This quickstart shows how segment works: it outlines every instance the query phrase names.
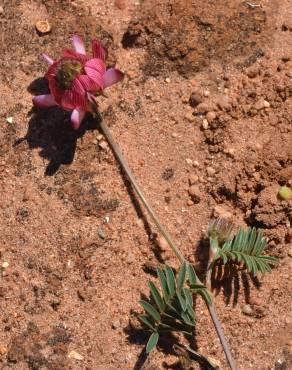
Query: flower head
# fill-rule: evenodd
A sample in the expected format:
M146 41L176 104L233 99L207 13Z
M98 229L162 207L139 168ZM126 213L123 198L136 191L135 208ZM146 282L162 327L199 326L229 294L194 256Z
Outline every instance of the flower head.
M73 35L73 45L75 50L70 49L64 50L60 59L55 61L46 54L43 54L43 58L48 62L49 68L45 76L49 84L50 94L35 96L33 100L34 105L41 107L49 107L57 105L67 110L72 110L71 119L72 125L74 129L78 129L84 117L86 112L91 111L91 106L90 101L92 97L103 92L104 89L122 80L124 74L119 70L115 68L106 69L105 61L107 54L106 50L98 40L92 40L92 57L86 54L83 41L78 35Z
M224 218L218 218L216 219L211 221L208 228L208 234L210 238L218 240L219 244L223 243L229 240L230 239L233 226L232 223L228 220Z

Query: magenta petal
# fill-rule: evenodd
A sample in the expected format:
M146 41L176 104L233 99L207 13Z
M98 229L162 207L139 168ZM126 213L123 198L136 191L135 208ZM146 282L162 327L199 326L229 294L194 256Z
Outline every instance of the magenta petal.
M86 112L82 110L78 109L74 109L71 115L71 121L73 129L77 130L80 126L81 123L84 118Z
M47 62L50 66L51 65L55 62L54 61L51 57L50 58L48 54L44 53L43 52L42 56Z
M72 110L76 108L86 110L87 106L87 101L85 97L74 90L66 90L63 94L61 102L61 106L65 109Z
M93 40L92 43L92 51L94 58L96 58L100 59L105 60L107 56L107 51L99 41L95 40Z
M51 94L47 94L45 95L41 95L35 96L32 98L33 102L34 105L40 107L44 108L49 107L51 107L57 105L55 101L53 96Z
M92 81L100 87L100 89L103 89L103 77L102 73L99 72L95 69L90 67L86 67L84 68L87 75Z
M74 35L73 38L73 45L77 53L85 55L86 53L84 43L82 39L82 38L77 35Z
M83 86L86 92L90 92L95 91L100 89L99 85L96 84L93 80L88 77L90 76L84 75L80 75L75 79L78 79Z
M72 83L71 89L74 93L75 92L80 95L84 96L86 92L84 87L80 80L79 81L78 77L74 79Z
M105 62L101 59L96 58L92 58L85 63L85 67L89 67L94 69L102 74L104 73L106 69Z
M124 75L120 70L113 68L111 68L107 70L103 76L103 80L104 88L108 87L122 80L124 76Z

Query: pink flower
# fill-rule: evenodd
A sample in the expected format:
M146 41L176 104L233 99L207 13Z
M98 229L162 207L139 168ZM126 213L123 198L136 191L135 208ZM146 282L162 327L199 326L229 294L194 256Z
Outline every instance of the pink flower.
M71 119L72 125L74 129L78 129L84 117L86 112L91 111L90 99L95 95L102 93L104 89L122 80L124 76L122 72L114 68L106 69L105 63L107 52L100 42L96 40L92 40L92 51L93 57L88 56L85 51L85 47L82 39L78 35L73 35L73 45L75 50L64 50L62 56L59 60L55 61L45 54L43 56L50 66L45 76L48 80L49 84L50 94L37 96L33 97L33 102L35 106L44 107L49 107L57 105L67 110L72 110Z

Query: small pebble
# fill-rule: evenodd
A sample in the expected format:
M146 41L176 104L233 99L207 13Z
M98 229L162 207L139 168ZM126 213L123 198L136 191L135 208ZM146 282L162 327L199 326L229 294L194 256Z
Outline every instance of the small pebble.
M104 240L105 238L106 240L106 236L104 231L100 226L97 231L99 237Z
M206 130L208 129L209 125L209 124L207 119L203 119L202 124L203 129Z
M215 112L211 111L207 113L206 118L209 123L213 122L216 118L217 116Z
M191 113L193 112L188 112L185 114L185 118L190 122L194 122L195 120L195 116Z
M118 329L121 325L120 326L120 321L118 320L113 320L112 324L112 328L114 329Z
M84 357L80 354L77 352L73 350L69 352L68 357L69 358L81 361L84 360Z
M195 203L199 203L201 199L201 192L198 186L194 185L193 185L189 188L188 192L191 197L192 201Z
M223 111L229 111L231 108L228 96L224 95L220 95L219 97L218 95L217 102L217 106Z
M209 356L207 358L210 363L213 367L214 368L218 370L222 369L222 366L220 361L219 360Z
M6 119L7 123L12 124L14 120L13 117L9 117Z
M250 67L249 69L247 69L246 73L247 71L247 76L250 78L255 78L259 73L259 67L255 66Z
M6 346L1 344L0 345L0 355L2 355L6 354L8 350Z
M189 177L189 184L192 185L196 184L198 182L199 178L196 174L191 174Z
M107 142L105 141L101 141L99 144L99 146L101 149L106 150L107 148Z
M193 166L195 167L199 167L199 162L197 161L193 161Z
M209 177L210 176L211 177L215 175L216 171L213 167L209 167L209 165L206 169L206 171Z
M189 95L186 95L186 94L182 96L181 99L182 103L187 104L185 103L189 103Z
M261 306L262 302L260 298L256 297L251 295L248 300L249 304L257 306Z
M115 5L118 9L122 10L125 9L125 1L123 0L115 0Z
M171 81L169 77L168 76L165 80L166 83L170 83L170 81Z
M134 257L133 253L129 252L126 258L126 262L129 264L132 264L135 260L135 255Z
M233 217L232 212L231 212L220 205L216 205L213 210L213 216L217 218L223 218L228 220L232 220Z
M5 262L2 263L2 268L8 268L9 267L9 263L5 261Z
M46 34L50 32L51 30L51 26L48 20L41 20L37 22L36 22L35 26L37 31L41 34Z
M245 304L243 308L242 309L242 313L246 315L251 316L253 315L253 311L252 307L248 304L246 306Z
M186 163L189 165L193 165L193 161L189 158L186 158Z
M195 107L201 103L202 101L202 97L200 93L196 91L192 93L189 99L189 102L190 106Z
M141 228L144 228L144 224L143 219L140 218L139 217L136 221L137 226Z
M177 138L178 136L178 134L174 132L174 134L173 132L171 136L174 138Z
M1 5L0 8L0 15L4 13L4 9Z
M262 109L270 107L270 103L265 100L262 98L261 98L254 104L254 108L257 110L262 110Z
M170 248L169 247L168 243L164 237L159 235L156 240L157 243L159 247L162 251L166 251Z
M204 97L209 97L210 95L210 91L209 90L205 90L203 93Z

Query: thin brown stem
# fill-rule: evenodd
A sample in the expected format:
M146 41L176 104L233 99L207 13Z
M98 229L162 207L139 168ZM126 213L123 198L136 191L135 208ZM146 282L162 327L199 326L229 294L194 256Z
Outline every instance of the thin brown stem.
M173 239L170 234L160 221L156 213L144 195L133 174L118 145L115 141L107 125L103 120L97 108L97 104L93 104L94 112L100 119L100 127L106 138L114 153L116 158L123 169L131 184L147 210L156 226L167 241L169 245L181 263L187 262L184 256ZM221 343L231 370L237 370L234 359L233 358L216 312L215 310L214 303L208 305L208 307L212 320ZM198 284L202 284L200 280L198 278Z

